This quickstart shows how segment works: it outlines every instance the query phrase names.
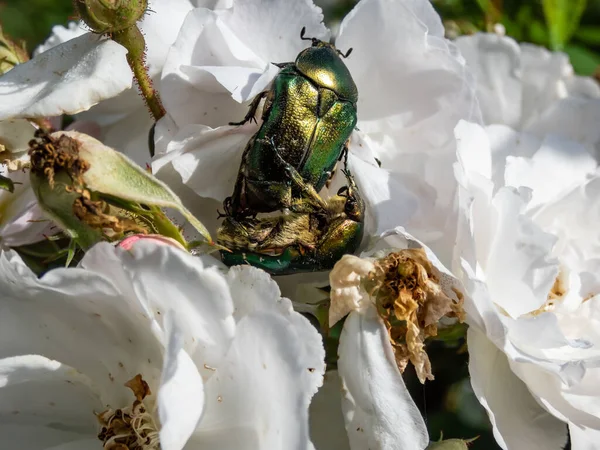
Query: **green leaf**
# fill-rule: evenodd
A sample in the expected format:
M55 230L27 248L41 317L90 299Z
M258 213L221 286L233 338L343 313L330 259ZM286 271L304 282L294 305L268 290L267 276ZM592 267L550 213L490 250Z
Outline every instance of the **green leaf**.
M578 28L579 22L587 4L587 0L542 0L543 9L550 37L550 45L553 50L563 50L565 46Z
M529 36L529 40L534 43L542 46L547 47L550 39L549 37L548 30L544 24L541 21L533 19L530 23L528 28Z
M9 178L0 175L0 189L13 193L14 191L14 185L13 181Z
M600 54L578 45L570 44L565 47L564 51L568 54L571 63L576 73L580 75L589 76L593 75L600 65Z
M575 32L574 37L583 42L587 44L596 46L600 46L600 27L594 26L582 26Z

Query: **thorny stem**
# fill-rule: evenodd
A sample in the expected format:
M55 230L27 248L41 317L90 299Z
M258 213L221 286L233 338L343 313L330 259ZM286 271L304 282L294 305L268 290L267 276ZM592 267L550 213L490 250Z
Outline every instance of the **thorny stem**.
M141 93L156 122L165 115L165 111L157 91L153 87L152 81L148 74L145 62L145 40L138 27L134 25L122 31L112 33L112 39L123 46L128 50L127 59L128 63L132 70Z

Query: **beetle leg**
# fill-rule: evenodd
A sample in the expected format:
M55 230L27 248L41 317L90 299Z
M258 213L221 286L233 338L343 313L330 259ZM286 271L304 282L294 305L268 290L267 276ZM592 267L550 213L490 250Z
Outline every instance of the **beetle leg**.
M239 126L243 125L248 122L251 121L257 122L255 115L259 105L262 99L269 93L265 90L256 95L250 104L248 112L242 121L238 122L229 122L229 125L234 126Z
M348 139L344 144L344 145L340 154L338 161L341 161L343 157L344 161L344 166L346 169L348 161L348 156L350 139Z
M274 153L279 164L281 164L292 182L300 189L305 199L303 206L308 200L308 205L312 205L312 213L315 209L319 210L323 210L327 209L327 205L311 184L305 182L303 178L293 166L288 163L283 159L278 151L273 139L271 137L270 142L275 151ZM291 205L290 210L295 211L293 206L301 204L296 202ZM311 212L303 209L301 212Z
M283 63L271 63L274 65L282 69L286 67L291 65L295 65L295 62L287 62Z

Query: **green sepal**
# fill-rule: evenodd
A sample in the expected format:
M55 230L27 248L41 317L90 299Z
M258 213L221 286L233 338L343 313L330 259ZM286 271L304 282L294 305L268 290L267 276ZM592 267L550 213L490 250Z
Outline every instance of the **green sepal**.
M49 270L61 267L68 267L73 264L75 264L81 259L83 252L78 249L75 241L67 237L57 235L35 243L11 248L17 251L26 264L36 275L41 276Z
M103 145L96 141L102 148L90 148L91 144L83 141L80 134L64 133L83 143L80 149L80 156L91 166L83 175L83 181L87 188L93 191L130 202L163 208L171 208L180 212L210 245L214 244L207 229L181 202L175 193L165 184L143 169L123 154ZM169 235L179 241L179 239Z
M478 435L477 437L470 439L466 440L460 439L451 439L443 440L441 439L437 442L432 442L425 450L467 450L469 444L478 439Z
M30 174L31 186L43 211L54 221L59 225L64 232L76 242L79 246L85 250L102 240L101 233L88 226L79 219L73 212L73 205L75 201L81 195L67 188L71 187L72 181L68 174L63 172L55 174L54 183L54 188L50 187L48 180L45 176L36 174L32 172Z
M13 181L9 178L0 175L0 189L13 193L14 191L14 185Z

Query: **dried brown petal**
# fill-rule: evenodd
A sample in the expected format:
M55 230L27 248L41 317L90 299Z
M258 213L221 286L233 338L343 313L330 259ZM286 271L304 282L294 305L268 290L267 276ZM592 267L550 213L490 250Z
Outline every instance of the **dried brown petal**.
M395 353L396 360L401 371L406 367L408 361L412 362L415 367L418 378L422 383L427 379L433 379L430 362L426 352L424 342L426 338L437 335L437 323L444 316L458 317L460 321L465 317L462 308L462 295L454 289L451 297L445 293L439 279L440 273L431 263L423 249L406 249L391 253L375 263L375 268L371 277L374 288L372 293L375 297L378 311L385 323L390 335L390 341Z

